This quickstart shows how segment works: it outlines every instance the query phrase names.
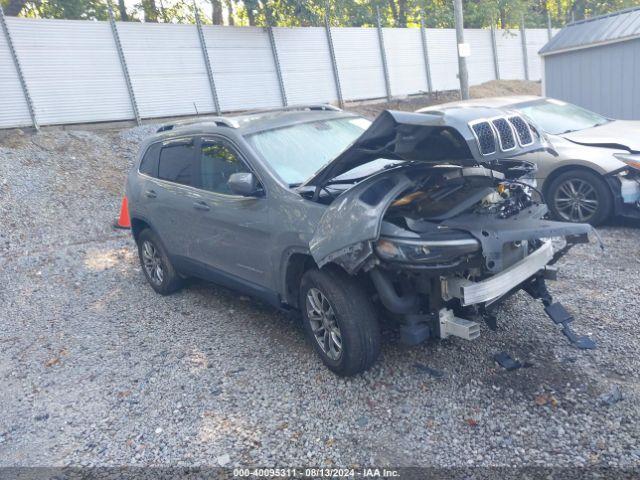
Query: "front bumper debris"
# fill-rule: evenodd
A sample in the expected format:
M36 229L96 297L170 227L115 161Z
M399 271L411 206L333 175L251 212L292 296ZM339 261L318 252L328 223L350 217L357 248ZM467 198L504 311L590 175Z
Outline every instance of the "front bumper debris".
M580 349L596 349L596 343L587 336L578 336L569 325L574 319L573 315L559 302L554 302L552 297L546 286L543 276L538 275L528 283L523 289L532 297L541 300L545 308L545 312L554 323L562 327L561 332L565 335L572 345Z

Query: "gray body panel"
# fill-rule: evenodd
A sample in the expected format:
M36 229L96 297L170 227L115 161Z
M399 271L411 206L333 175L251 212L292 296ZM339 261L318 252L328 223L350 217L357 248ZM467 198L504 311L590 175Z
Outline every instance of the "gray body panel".
M388 171L369 177L344 193L329 206L319 221L310 244L310 251L319 267L340 257L351 256L350 260L340 262L350 273L355 271L372 251L365 243L379 238L383 215L392 201L402 192L411 186L413 182L409 176L410 169L400 167L392 171ZM369 202L362 198L364 193L378 187L382 187L382 195Z

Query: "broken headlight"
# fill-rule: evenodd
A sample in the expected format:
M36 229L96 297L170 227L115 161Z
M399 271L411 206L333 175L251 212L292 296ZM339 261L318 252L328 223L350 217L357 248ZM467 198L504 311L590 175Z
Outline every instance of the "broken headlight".
M468 239L449 240L439 241L427 241L386 237L380 239L375 245L375 251L381 259L391 262L424 264L429 263L444 264L456 260L466 255L479 251L480 247L478 241L472 238Z
M640 170L640 154L620 153L613 153L616 158L635 170Z

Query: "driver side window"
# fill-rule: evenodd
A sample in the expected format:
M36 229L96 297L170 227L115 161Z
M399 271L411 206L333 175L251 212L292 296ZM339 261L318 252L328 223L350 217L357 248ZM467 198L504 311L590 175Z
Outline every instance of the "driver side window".
M236 153L224 143L219 141L203 140L202 145L200 159L200 187L211 192L233 195L227 183L232 174L237 173L250 172L250 171Z

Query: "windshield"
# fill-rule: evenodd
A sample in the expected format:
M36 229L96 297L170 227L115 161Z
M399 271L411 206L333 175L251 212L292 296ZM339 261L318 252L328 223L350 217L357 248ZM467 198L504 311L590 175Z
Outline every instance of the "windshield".
M288 185L297 185L309 178L357 139L371 123L364 118L350 117L304 123L256 133L246 136L247 141Z
M550 134L562 134L585 129L601 125L609 122L608 119L594 112L582 108L575 105L552 99L548 99L537 103L520 106L516 106L517 109L528 117L545 131Z

